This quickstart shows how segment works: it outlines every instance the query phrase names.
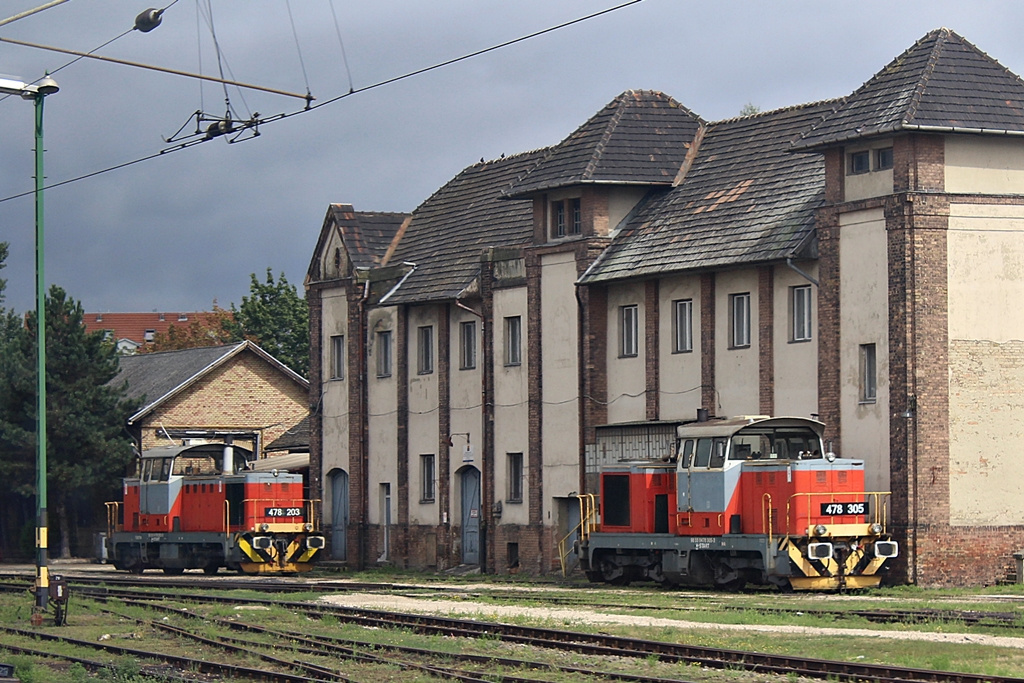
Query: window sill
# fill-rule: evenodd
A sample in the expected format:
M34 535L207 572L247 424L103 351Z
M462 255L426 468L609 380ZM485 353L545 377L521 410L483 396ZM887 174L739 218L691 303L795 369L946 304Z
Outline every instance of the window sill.
M436 502L435 499L431 498L432 499L422 499L418 502L421 504L433 504Z
M678 350L674 350L673 349L672 354L688 354L693 353L693 349L692 348L690 349Z
M812 339L814 338L808 338L806 339L790 339L788 343L793 344L799 344L808 343L814 340Z
M517 499L506 499L505 502L507 504L522 504L523 500L521 498Z

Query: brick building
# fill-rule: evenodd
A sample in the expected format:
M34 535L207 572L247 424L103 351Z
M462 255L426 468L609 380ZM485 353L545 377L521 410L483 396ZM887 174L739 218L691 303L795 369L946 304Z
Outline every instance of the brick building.
M215 325L219 323L221 316L212 312L173 312L119 313L87 313L82 316L87 332L103 331L116 345L119 353L127 355L134 353L137 349L149 345L160 335L166 335L173 326L184 328L191 325Z
M866 461L870 490L892 490L890 517L904 552L893 578L926 585L991 583L1004 577L1024 539L1024 514L1017 503L1024 465L1015 455L1024 442L1019 416L1024 403L1024 319L1017 310L1024 291L1024 82L954 32L942 28L928 34L848 97L710 123L661 92L624 92L559 144L466 168L409 215L357 212L347 205L330 206L306 280L311 313L311 468L332 533L332 555L360 566L381 562L440 569L463 563L491 571L550 571L559 566L558 541L579 521L575 493L593 490L593 473L601 461L655 450L675 423L705 408L713 415L820 415L838 451Z
M133 355L121 357L119 374L111 380L111 384L127 383L127 396L144 400L141 408L127 419L127 427L140 451L173 443L201 443L207 441L223 441L224 436L234 435L235 441L262 458L267 445L285 434L308 414L309 383L249 340L230 345Z

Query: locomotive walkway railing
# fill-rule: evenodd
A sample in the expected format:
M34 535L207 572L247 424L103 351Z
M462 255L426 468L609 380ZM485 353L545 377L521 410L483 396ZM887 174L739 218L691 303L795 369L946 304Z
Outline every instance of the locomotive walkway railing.
M576 551L577 542L570 542L575 538L580 543L584 542L597 527L597 498L595 494L577 494L580 507L580 523L576 526L564 537L559 541L558 551L563 578L569 572L568 557Z

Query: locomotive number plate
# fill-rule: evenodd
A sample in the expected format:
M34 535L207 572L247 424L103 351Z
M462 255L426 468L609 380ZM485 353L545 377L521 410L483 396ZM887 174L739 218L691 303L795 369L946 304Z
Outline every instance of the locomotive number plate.
M868 502L831 502L821 504L821 516L862 515L868 514Z
M276 518L304 518L304 510L300 507L269 507L265 509L265 516Z

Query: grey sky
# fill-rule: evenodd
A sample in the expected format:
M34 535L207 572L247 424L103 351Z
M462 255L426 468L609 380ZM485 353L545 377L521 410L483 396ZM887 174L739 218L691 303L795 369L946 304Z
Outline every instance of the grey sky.
M239 302L248 291L250 274L272 269L300 287L329 202L348 202L358 210L411 211L465 165L557 143L622 91L640 88L664 91L709 121L735 116L748 101L764 110L847 95L934 27L948 26L1019 75L1024 72L1024 46L1019 37L1024 8L1019 2L687 2L683 0L646 0L625 9L414 78L347 97L328 106L261 126L260 137L231 146L222 139L46 191L46 276L92 311L192 311ZM337 35L339 28L356 89L620 4L618 0L431 0L333 0L337 29L329 0L291 0L300 57L285 0L209 0L229 78L303 94L306 89L303 66L313 95L321 102L350 90ZM157 153L193 112L224 113L223 89L178 76L83 59L53 74L62 90L45 101L46 177L51 184ZM136 14L152 5L140 0L74 0L0 28L0 36L88 52L131 27ZM131 32L98 54L217 76L211 35L197 11L197 0L178 0L152 33ZM7 306L21 312L34 306L34 207L31 195L0 203L0 240L9 243ZM13 97L0 101L0 200L33 188L33 114L31 104ZM69 62L70 56L0 43L0 73L30 81ZM301 109L301 100L231 88L228 94L235 110L267 117ZM6 0L0 19L42 4L43 0Z

